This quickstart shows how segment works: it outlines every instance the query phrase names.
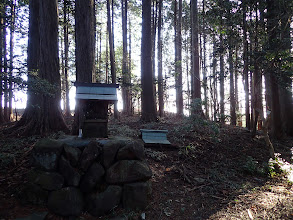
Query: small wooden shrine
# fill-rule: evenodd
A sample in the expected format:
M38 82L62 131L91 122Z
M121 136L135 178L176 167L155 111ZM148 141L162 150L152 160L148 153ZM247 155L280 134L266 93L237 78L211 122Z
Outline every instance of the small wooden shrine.
M79 83L75 82L74 84L76 88L76 103L78 107L79 123L80 134L82 131L82 137L86 138L99 137L103 138L108 136L108 125L107 127L108 119L108 105L113 104L118 101L117 94L117 88L120 86L117 84L112 84L90 83Z

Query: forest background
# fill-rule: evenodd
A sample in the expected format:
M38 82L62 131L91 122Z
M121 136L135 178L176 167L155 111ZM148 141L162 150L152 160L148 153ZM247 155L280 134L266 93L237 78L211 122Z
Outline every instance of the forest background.
M292 109L292 2L288 0L247 1L219 1L215 0L189 1L178 0L174 1L87 1L88 9L82 8L77 1L58 1L58 45L58 65L57 69L61 79L60 96L65 116L70 114L70 100L69 92L72 86L72 81L78 80L78 68L84 70L90 65L90 82L119 83L121 87L121 99L120 110L127 115L144 112L145 102L151 102L156 110L151 110L153 115L144 119L153 120L164 116L165 112L175 112L178 116L189 115L195 107L199 109L196 113L214 121L247 127L255 133L258 122L260 128L265 121L271 118L270 126L272 135L278 138L293 134ZM26 43L29 36L28 28L32 23L28 15L32 13L32 5L34 1L7 0L1 3L1 34L0 55L1 59L0 118L1 123L13 120L13 103L19 102L18 90L25 91L32 88L44 96L50 94L51 84L47 82L46 77L32 77L30 81L27 75L30 61L26 59L29 44ZM146 65L151 67L146 71L153 85L144 88L142 83L145 70L143 44L144 29L142 19L143 3L151 5L151 16L144 19L150 28L146 35L150 42L146 42L151 50L151 61ZM91 33L90 43L91 63L78 67L78 55L85 52L78 53L78 38L86 33ZM85 13L89 14L90 27L78 28L79 16L83 17ZM153 101L144 100L143 92L152 90ZM82 42L87 40L80 38Z

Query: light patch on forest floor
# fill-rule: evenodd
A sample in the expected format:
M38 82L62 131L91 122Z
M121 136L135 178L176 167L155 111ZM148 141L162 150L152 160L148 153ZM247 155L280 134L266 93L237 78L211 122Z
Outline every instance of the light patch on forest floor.
M279 184L275 185L269 182L264 186L260 188L256 188L243 195L240 195L232 201L223 209L213 215L208 219L227 219L231 220L236 219L293 219L293 191L290 185L286 188L283 184Z

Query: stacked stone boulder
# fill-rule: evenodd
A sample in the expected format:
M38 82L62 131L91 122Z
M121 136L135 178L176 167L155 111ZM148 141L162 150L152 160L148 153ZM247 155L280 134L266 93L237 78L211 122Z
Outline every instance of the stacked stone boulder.
M116 207L119 206L129 210L144 210L147 206L150 198L151 188L150 179L153 173L145 160L144 149L143 143L137 140L122 138L116 138L104 140L87 140L69 136L67 138L55 140L49 139L42 139L34 146L32 157L34 168L27 176L28 181L22 192L22 199L33 204L45 204L51 212L61 216L80 216L85 210L94 216L101 216L107 214Z

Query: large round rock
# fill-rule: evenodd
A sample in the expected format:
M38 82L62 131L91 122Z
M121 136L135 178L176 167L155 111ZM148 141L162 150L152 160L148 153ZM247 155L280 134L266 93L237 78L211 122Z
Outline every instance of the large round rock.
M81 150L76 147L73 147L66 145L64 147L64 153L65 157L69 160L71 165L75 167L77 166L79 159L81 155Z
M91 141L85 148L82 153L80 159L80 166L83 171L87 171L87 170L95 160L100 154L101 152L101 148L98 142L94 141Z
M103 192L99 193L95 193L90 195L87 200L88 207L87 207L90 214L94 216L101 216L108 213L114 208L119 205L121 199L122 193L122 187L118 186L111 185Z
M130 142L125 145L125 146L120 149L119 150L117 154L117 160L144 160L145 156L144 150L144 146L142 142L140 141L130 141Z
M67 187L56 191L51 192L48 199L48 206L49 210L58 215L67 216L79 216L82 212L84 205L84 201L83 194L81 193L79 189L72 187Z
M123 188L123 206L125 209L136 210L142 210L146 209L147 206L150 199L151 191L152 191L150 182L138 182L136 183L125 184Z
M70 162L67 160L62 156L61 157L59 161L59 172L64 176L66 185L69 186L78 186L81 178L81 176L77 170L71 166Z
M34 183L35 183L41 186L43 189L51 191L52 190L57 190L62 188L64 181L64 180L63 176L56 172L40 172L40 173L35 179Z
M44 170L51 171L56 170L58 165L58 161L60 156L63 149L63 143L55 140L49 139L42 139L36 143L34 147L32 155L34 164L37 167Z
M151 178L152 174L152 172L148 165L144 162L136 160L123 160L117 162L107 170L106 179L107 182L111 184L119 184L135 182L140 181L145 181Z
M80 184L80 188L82 192L87 193L91 192L95 187L97 184L101 182L103 177L105 173L103 166L95 162L94 162L83 177Z

